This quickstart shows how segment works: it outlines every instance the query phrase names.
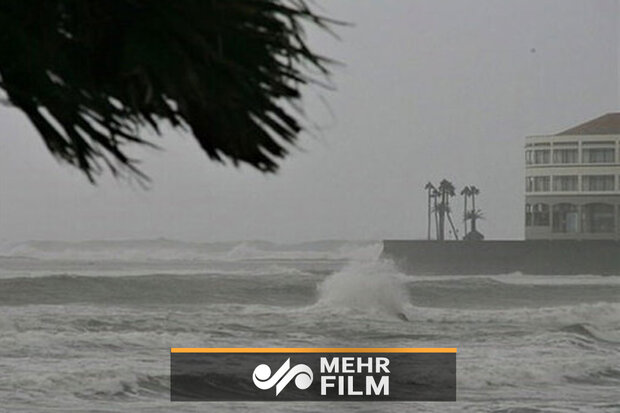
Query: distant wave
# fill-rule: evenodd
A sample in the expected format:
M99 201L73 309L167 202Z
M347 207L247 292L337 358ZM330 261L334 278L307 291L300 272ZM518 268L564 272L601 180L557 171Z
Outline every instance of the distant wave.
M304 276L327 275L331 271L327 269L308 269L304 270L290 266L273 264L269 265L264 265L258 268L233 268L211 267L196 265L177 266L169 265L138 265L133 269L129 268L108 267L99 263L95 265L76 268L70 265L70 270L55 268L17 269L0 269L0 280L20 279L24 278L69 277L138 277L161 276L184 276L209 277L220 276L239 277L250 276L255 277L285 275L286 276Z
M212 277L203 274L183 275L157 274L138 276L81 276L61 274L42 277L25 277L0 279L0 306L39 304L60 304L77 303L146 305L171 304L251 303L264 301L269 304L268 294L279 294L278 304L286 306L291 304L302 305L312 302L315 296L316 280L312 278L305 280L306 277L290 276L285 273L273 274L271 279L251 275L239 277L223 276ZM287 277L295 281L287 282Z
M110 260L131 261L202 260L304 259L362 259L366 257L375 258L379 255L382 247L381 242L371 241L348 241L330 240L288 244L279 244L266 241L214 242L207 243L188 242L165 239L148 240L90 241L75 242L57 241L31 241L14 244L4 244L0 249L0 257L9 258L13 257L64 260Z

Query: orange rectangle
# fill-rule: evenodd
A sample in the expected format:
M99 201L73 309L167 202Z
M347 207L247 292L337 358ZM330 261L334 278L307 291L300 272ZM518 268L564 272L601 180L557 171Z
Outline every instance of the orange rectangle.
M456 353L458 348L171 348L171 353Z

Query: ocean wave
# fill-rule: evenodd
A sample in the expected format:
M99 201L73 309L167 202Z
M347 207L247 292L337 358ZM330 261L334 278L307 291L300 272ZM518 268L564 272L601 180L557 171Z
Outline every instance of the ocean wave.
M293 265L275 264L265 264L261 266L255 266L242 268L213 265L179 265L175 266L167 265L138 265L133 268L126 268L111 267L103 265L83 266L79 267L73 266L66 267L61 265L46 266L44 269L28 267L4 269L0 268L0 280L17 280L27 278L66 278L89 277L93 278L114 277L118 278L127 277L149 277L156 276L163 277L168 276L221 277L219 276L230 277L238 276L242 277L283 276L313 276L330 274L331 270L327 268L299 268Z
M588 339L603 343L615 344L620 345L620 331L603 331L592 324L588 323L576 323L561 327L559 331L568 333L587 338Z
M316 281L314 276L303 277L284 272L262 277L258 277L254 275L242 276L175 275L161 274L138 276L91 276L57 275L42 277L29 277L0 279L0 305L5 306L39 304L90 303L124 305L175 305L225 303L251 303L255 302L276 303L286 306L291 305L304 305L314 300Z
M76 397L88 400L102 400L106 401L127 400L135 398L148 398L150 399L154 397L162 399L166 397L170 385L168 375L152 375L135 373L133 374L129 373L119 377L112 373L110 378L104 381L100 379L91 385L82 386L73 392Z
M21 374L14 374L10 383L4 383L7 389L11 389L17 399L37 399L44 395L57 398L62 397L69 400L75 398L95 401L102 400L109 402L145 399L168 399L169 379L168 374L151 374L138 372L137 366L132 367L110 366L103 368L103 360L92 360L89 366L80 368L80 365L72 364L60 371L40 371L36 374L25 372Z
M344 308L365 312L383 312L396 316L404 316L404 307L408 300L403 283L392 263L388 261L372 261L370 262L355 262L346 266L341 270L329 276L318 285L319 299L316 305L321 307Z
M562 326L589 322L590 324L616 326L620 327L620 303L600 302L593 303L578 303L571 305L530 307L495 309L474 309L421 307L413 305L408 309L408 313L412 314L412 318L421 320L441 322L449 320L453 322L469 323L473 322L484 323L502 322L519 323L536 323L540 325Z
M319 241L289 244L279 244L266 241L216 242L207 243L188 242L164 239L149 240L89 241L76 242L56 241L33 241L3 245L0 251L0 256L6 259L18 257L49 260L154 261L194 260L201 261L220 260L227 261L273 259L321 260L376 259L382 250L382 243L374 241Z

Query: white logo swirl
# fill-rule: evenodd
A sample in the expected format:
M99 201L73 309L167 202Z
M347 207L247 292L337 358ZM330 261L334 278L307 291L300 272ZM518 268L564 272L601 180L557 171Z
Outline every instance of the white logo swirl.
M272 376L269 365L263 364L256 367L253 372L253 382L260 390L267 390L275 386L276 390L276 397L285 388L290 381L294 378L296 387L302 390L307 389L311 384L313 380L313 374L311 369L305 364L298 364L290 368L290 357L283 364Z

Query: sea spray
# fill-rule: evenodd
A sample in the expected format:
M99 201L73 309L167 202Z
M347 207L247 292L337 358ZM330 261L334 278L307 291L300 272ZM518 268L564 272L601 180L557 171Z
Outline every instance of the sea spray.
M374 261L352 262L339 271L329 276L318 286L319 294L318 305L324 305L332 307L352 309L358 311L383 313L403 317L405 312L404 308L408 300L404 283L391 262L380 260Z

